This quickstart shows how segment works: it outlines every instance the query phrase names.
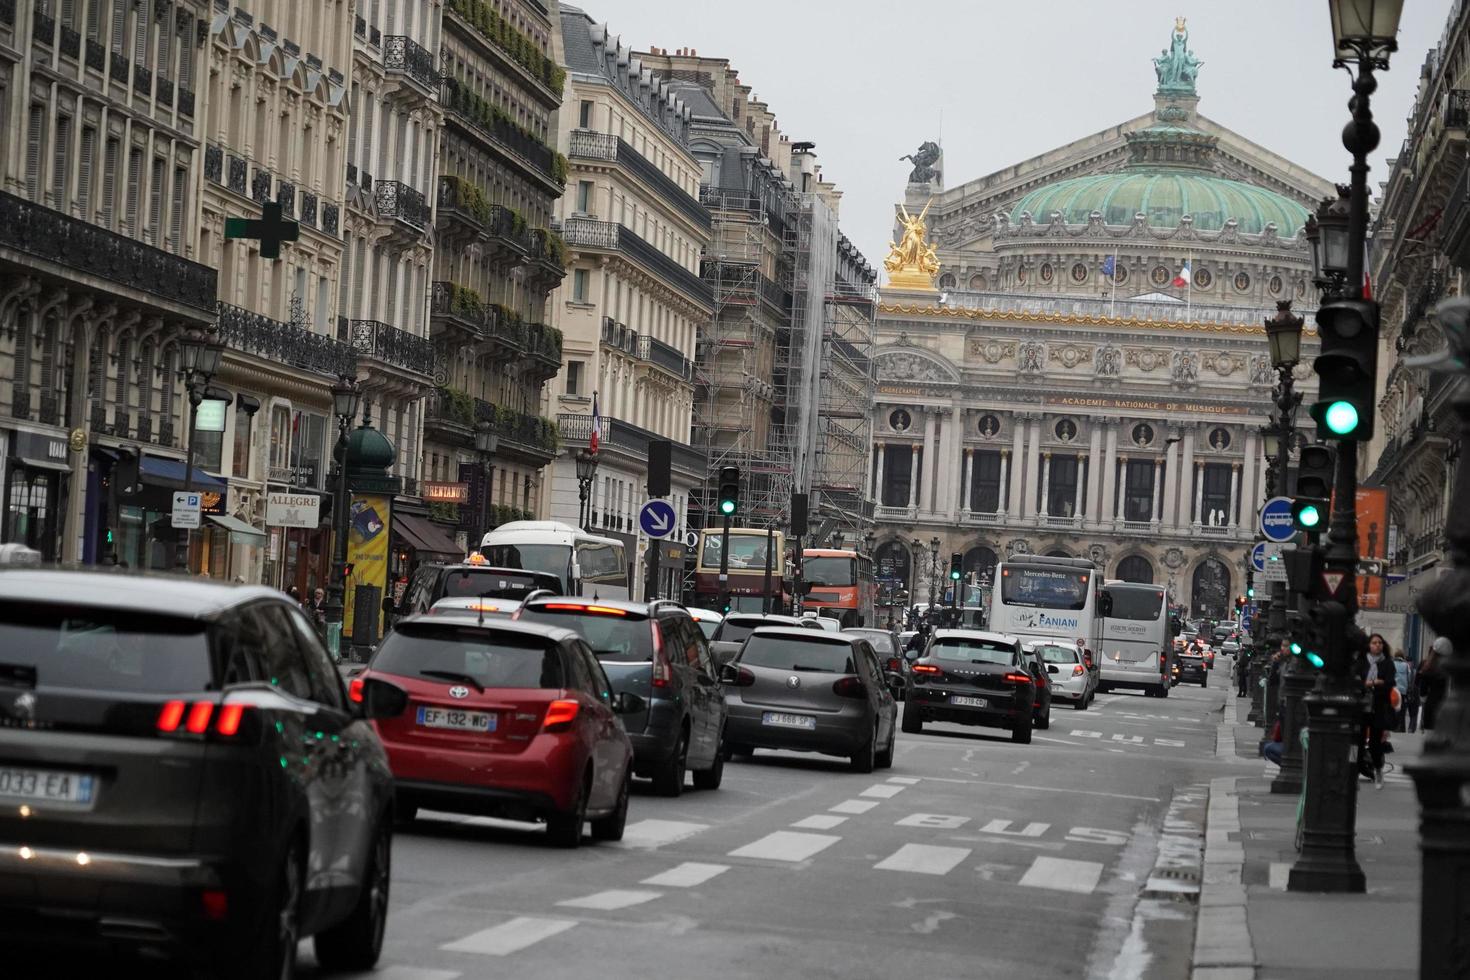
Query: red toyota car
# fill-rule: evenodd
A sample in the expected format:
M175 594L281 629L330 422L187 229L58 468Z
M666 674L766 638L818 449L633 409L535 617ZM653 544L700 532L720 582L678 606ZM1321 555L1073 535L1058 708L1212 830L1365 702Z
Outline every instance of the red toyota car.
M614 696L606 675L584 640L572 630L469 616L413 616L394 625L365 671L351 682L350 696L356 698L371 677L393 684L408 692L408 706L401 714L374 722L394 775L399 820L411 820L420 807L545 823L551 843L563 847L578 847L588 820L595 840L621 840L626 819L633 750L618 715L645 710L643 699L628 692Z

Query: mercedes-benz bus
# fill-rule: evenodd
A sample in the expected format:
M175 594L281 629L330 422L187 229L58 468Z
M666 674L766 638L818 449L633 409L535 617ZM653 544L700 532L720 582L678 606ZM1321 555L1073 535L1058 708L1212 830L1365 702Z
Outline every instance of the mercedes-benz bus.
M1100 690L1123 688L1144 690L1151 697L1167 697L1170 687L1174 632L1167 587L1158 585L1112 581L1103 584L1100 623Z
M1091 560L1033 555L1016 555L996 565L988 627L990 631L1018 636L1023 642L1032 640L1065 641L1088 653L1096 648L1097 569Z

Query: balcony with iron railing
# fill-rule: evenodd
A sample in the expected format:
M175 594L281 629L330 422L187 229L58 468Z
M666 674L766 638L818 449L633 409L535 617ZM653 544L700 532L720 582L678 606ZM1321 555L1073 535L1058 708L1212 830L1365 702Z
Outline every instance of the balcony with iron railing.
M491 403L455 388L440 387L426 403L426 424L441 436L462 444L472 444L474 431L481 422L488 423L491 431L499 437L498 454L518 456L542 465L554 458L560 444L557 424L548 419Z
M474 289L449 281L432 282L430 300L431 334L438 336L442 329L455 330L462 342L485 344L485 354L520 354L525 351L527 342L526 325L518 314L500 305L486 302Z
M412 91L421 98L430 99L437 93L440 77L437 71L433 54L411 38L403 35L390 35L382 37L382 55L385 70L390 78L397 76L410 79L416 86Z
M583 249L594 249L617 252L670 284L689 299L709 307L713 306L713 292L710 284L669 257L621 224L586 218L569 218L562 225L562 236L569 247Z
M528 360L527 372L536 380L544 381L554 377L560 370L562 361L563 339L561 331L554 327L534 322L526 324L526 344L525 353Z
M691 382L693 378L693 363L675 347L645 334L637 338L636 356L639 360L648 362L670 373L686 382Z
M343 316L338 318L338 339L350 345L359 355L377 360L410 373L427 376L433 376L435 355L432 342L427 338L415 335L385 322L373 320L349 320Z
M1463 267L1470 263L1470 167L1465 167L1447 195L1439 223L1443 250L1454 266Z
M479 95L458 79L446 76L441 87L440 100L452 119L487 141L500 152L545 181L558 195L566 183L566 160L543 141L517 124L505 111Z
M409 185L400 181L379 179L375 185L375 204L378 217L393 222L395 227L401 229L410 240L417 240L432 223L431 209L424 195Z
M620 137L587 129L575 129L570 133L569 156L574 159L587 159L617 163L628 171L630 175L639 180L651 191L654 198L670 205L691 221L707 231L711 226L711 214L698 200Z
M600 447L620 450L643 460L647 459L649 443L662 437L651 431L616 418L601 417L599 431ZM562 438L569 446L584 446L589 442L594 416L578 413L562 413L556 417ZM677 441L672 441L672 465L683 472L702 479L706 474L707 458L703 451Z
M289 365L329 378L355 374L357 355L351 346L333 337L221 302L218 306L219 337L228 349L255 356L278 365Z

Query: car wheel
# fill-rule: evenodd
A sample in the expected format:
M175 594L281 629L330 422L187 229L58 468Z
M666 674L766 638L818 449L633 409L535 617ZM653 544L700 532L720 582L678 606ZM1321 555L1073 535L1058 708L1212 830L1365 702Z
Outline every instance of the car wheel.
M630 795L631 773L631 765L626 772L622 781L617 802L613 810L608 816L591 821L591 833L594 840L610 842L620 841L624 835Z
M672 798L680 796L683 790L687 765L688 741L688 732L682 732L671 756L665 764L653 777L654 790L658 795Z
M1050 726L1050 720L1051 704L1048 700L1045 710L1037 721L1036 727L1042 730L1048 730Z
M713 763L708 770L695 770L692 775L694 786L702 790L714 790L719 788L722 782L724 764L725 760L723 750L715 754Z
M546 818L547 834L548 840L553 846L566 849L573 849L580 846L586 818L586 813L591 779L590 772L584 779L570 811L549 814Z
M248 938L222 966L224 975L241 980L291 980L295 975L296 952L300 936L300 909L303 884L302 848L299 841L292 840L282 859L270 892L268 907L259 914L254 936Z
M396 798L393 805L393 821L395 826L402 827L409 825L415 820L418 810L418 805L400 798Z
M853 771L866 774L873 771L875 764L877 733L877 724L875 720L872 732L864 747L857 753L853 754L850 758L851 767Z
M889 740L885 749L878 752L875 757L875 768L891 768L893 763L896 745L896 727L891 727Z
M1087 710L1089 703L1089 696L1085 693L1073 703L1075 710L1083 711Z
M391 877L392 835L388 820L380 820L368 856L369 863L364 870L363 885L356 905L346 919L315 936L314 947L318 963L329 971L365 971L373 968L380 956L388 912Z
M903 712L901 726L902 732L910 734L917 734L922 732L922 719L919 711L912 702L906 702Z
M1165 684L1160 687L1159 697L1164 698L1168 698L1170 691L1170 685Z
M1027 724L1023 726L1018 726L1011 731L1011 740L1017 744L1029 744L1032 740L1032 729L1031 725Z
M727 761L739 758L747 758L753 755L753 750L748 746L738 743L727 743L723 746L723 754Z

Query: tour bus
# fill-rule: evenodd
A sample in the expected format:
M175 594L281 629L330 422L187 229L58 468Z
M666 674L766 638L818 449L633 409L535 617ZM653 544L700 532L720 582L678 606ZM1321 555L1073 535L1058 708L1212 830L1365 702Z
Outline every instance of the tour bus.
M1065 641L1087 652L1097 649L1096 618L1098 597L1096 565L1087 559L1018 554L996 565L988 630L1016 636L1024 642L1034 640Z
M832 549L811 548L803 550L802 581L810 587L803 602L803 611L814 611L819 615L837 618L844 628L875 625L877 591L872 558L853 549Z
M770 536L765 528L731 528L729 534L729 556L727 564L730 612L763 612L781 613L789 610L789 573L786 567L783 534L777 530ZM722 528L715 527L700 530L696 556L693 605L724 612L719 603L722 593L719 580L722 544ZM770 593L766 592L768 554L770 574Z
M1099 650L1100 672L1100 690L1119 688L1143 689L1151 697L1167 697L1170 687L1174 630L1167 587L1159 585L1110 581L1102 585L1102 613L1099 617L1101 641Z
M483 535L479 550L491 566L544 571L559 577L562 594L587 596L602 599L628 599L630 592L629 572L623 542L589 533L569 524L551 521L514 521L502 524Z

